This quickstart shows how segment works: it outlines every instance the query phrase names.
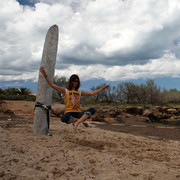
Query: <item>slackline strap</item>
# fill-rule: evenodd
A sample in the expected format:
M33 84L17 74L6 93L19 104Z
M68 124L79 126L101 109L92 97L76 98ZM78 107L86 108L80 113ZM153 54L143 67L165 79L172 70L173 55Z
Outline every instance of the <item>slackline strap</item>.
M47 106L39 102L36 102L35 107L36 109L36 107L40 107L44 109L44 111L45 109L47 114L47 118L48 130L49 128L49 124L50 126L49 121L49 111L51 110L51 106L49 106L51 105Z

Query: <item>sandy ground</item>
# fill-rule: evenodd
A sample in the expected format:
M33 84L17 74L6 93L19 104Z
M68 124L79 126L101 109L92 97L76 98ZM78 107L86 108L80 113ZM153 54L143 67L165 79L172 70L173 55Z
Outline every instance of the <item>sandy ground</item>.
M10 102L16 112L16 116L11 120L4 116L0 116L0 147L0 179L41 180L47 179L74 180L89 180L93 179L100 180L178 180L180 179L180 141L161 138L155 138L155 139L138 135L138 136L126 133L106 130L94 126L90 128L86 128L80 125L78 128L76 133L74 133L72 125L63 124L58 118L51 118L51 132L53 136L34 135L32 131L33 123L33 118L32 114L33 110L33 103L32 105L25 102L18 106L18 103ZM26 107L30 107L26 115L22 110Z

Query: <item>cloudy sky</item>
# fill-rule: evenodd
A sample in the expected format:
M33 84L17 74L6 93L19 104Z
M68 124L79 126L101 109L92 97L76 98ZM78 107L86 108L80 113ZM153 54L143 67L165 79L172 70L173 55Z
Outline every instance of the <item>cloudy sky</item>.
M30 82L29 88L37 83L44 42L46 34L50 26L57 24L59 28L59 41L55 75L70 77L69 76L74 73L79 75L82 81L87 82L92 82L95 78L97 83L106 82L120 82L131 81L140 82L143 80L153 79L162 86L166 88L176 88L180 90L180 21L180 1L178 0L90 0L5 0L0 2L0 84L0 88L4 88L15 85L20 86L27 85L26 82Z

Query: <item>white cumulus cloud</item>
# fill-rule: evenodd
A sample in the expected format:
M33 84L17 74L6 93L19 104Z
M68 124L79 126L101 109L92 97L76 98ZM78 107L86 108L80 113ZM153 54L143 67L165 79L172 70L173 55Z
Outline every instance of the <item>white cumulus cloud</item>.
M74 73L80 74L80 77L86 80L94 78L102 78L115 81L132 79L158 77L179 77L178 71L180 59L180 26L179 22L180 16L180 1L176 0L163 0L159 1L155 0L81 0L43 0L33 1L35 6L24 6L19 4L17 0L0 1L1 12L0 15L1 26L0 31L0 80L26 80L28 79L37 80L38 74L46 33L51 25L57 24L59 28L59 43L56 67L56 73L60 75L70 75Z

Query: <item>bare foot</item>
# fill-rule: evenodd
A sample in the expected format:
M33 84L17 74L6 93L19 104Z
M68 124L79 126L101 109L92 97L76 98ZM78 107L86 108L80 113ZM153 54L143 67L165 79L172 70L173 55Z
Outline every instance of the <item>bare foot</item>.
M76 132L76 131L78 124L76 121L75 123L73 123L74 132Z
M88 123L84 122L83 124L86 128L89 127L90 127Z

